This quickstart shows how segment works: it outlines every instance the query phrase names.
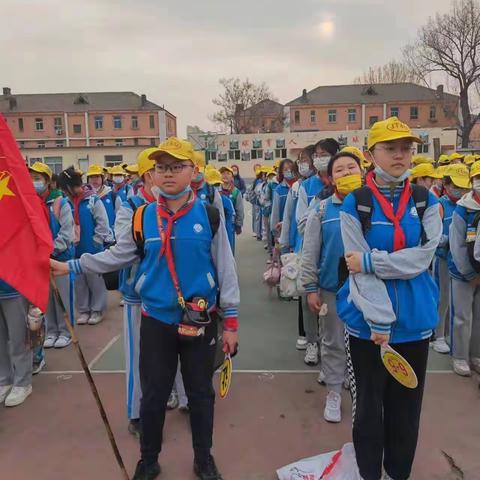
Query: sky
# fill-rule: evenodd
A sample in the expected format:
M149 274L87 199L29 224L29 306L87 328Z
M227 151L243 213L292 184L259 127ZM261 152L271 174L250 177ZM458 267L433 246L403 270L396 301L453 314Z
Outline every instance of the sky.
M418 28L437 12L447 12L451 6L451 0L405 0L398 2L383 0L244 0L240 1L220 0L82 0L75 2L60 0L2 0L0 38L0 87L9 86L13 93L37 93L111 91L133 91L139 94L145 93L150 100L163 106L177 117L178 134L185 137L187 125L196 125L205 130L216 130L209 117L217 109L211 102L221 91L218 80L223 77L247 78L256 83L265 82L280 102L285 103L301 95L303 87L309 90L321 85L348 84L373 65L381 65L392 59L400 60L402 47L414 39Z

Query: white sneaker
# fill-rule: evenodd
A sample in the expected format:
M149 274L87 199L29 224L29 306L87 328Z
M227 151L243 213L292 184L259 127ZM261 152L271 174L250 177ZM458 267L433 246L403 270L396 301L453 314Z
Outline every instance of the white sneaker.
M73 340L69 337L62 335L60 336L59 336L54 345L55 348L63 348L69 346L72 341Z
M307 365L313 366L317 365L319 361L318 354L319 352L317 343L308 343L307 346L304 361Z
M77 320L76 318L76 322L78 325L82 325L87 324L90 317L90 314L88 313L81 313L80 315L79 313Z
M43 345L44 348L52 348L54 345L57 339L57 336L55 335L47 335Z
M476 357L472 357L471 360L471 365L472 369L478 373L480 373L480 358Z
M441 337L432 342L432 347L435 352L442 354L446 354L450 352L450 348L446 341L444 337Z
M124 299L122 298L119 303L119 305L123 307L125 304Z
M95 325L99 323L103 320L103 313L101 312L93 312L89 319L88 320L88 324L91 325Z
M296 349L299 350L306 350L307 346L307 342L306 337L302 336L300 336L297 338L296 345Z
M453 359L453 368L454 372L461 376L471 376L471 372L470 368L468 364L465 360Z
M41 372L46 365L45 359L43 357L40 362L36 363L33 363L32 371L32 375L36 375Z
M318 379L317 377L317 382L322 385L326 385L326 380L325 382L326 377L324 371L321 369L319 372Z
M341 395L333 391L329 391L327 396L326 401L324 412L324 419L328 422L335 423L339 423L341 420Z
M32 392L32 386L30 385L26 387L20 387L14 386L5 400L5 406L10 407L17 406L23 403L26 399Z
M0 403L3 403L10 392L12 388L12 385L8 385L6 386L0 386Z

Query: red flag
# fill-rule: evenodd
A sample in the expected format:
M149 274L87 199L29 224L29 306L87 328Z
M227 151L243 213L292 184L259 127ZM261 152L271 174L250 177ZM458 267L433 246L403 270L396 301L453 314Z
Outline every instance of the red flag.
M47 308L49 289L49 259L53 249L52 235L45 217L42 202L35 190L24 160L18 148L15 140L6 123L5 119L0 115L0 268L0 278L18 291L33 304L45 312Z

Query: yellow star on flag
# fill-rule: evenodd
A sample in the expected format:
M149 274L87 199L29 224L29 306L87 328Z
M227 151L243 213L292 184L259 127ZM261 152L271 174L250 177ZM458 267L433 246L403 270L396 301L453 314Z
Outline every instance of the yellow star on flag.
M9 176L8 172L2 171L4 172L0 172L0 200L2 200L4 196L15 196L15 194L8 188L8 184L11 177Z

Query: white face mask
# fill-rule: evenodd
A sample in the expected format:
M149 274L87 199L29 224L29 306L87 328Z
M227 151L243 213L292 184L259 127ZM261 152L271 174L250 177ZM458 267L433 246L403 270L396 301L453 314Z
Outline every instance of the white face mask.
M329 156L322 156L318 157L315 157L313 160L314 167L318 170L316 171L322 172L326 171L331 157Z
M120 175L116 176L114 176L112 177L112 181L117 184L121 184L124 180L124 177Z
M480 178L474 178L472 182L472 185L473 189L476 193L480 193Z

